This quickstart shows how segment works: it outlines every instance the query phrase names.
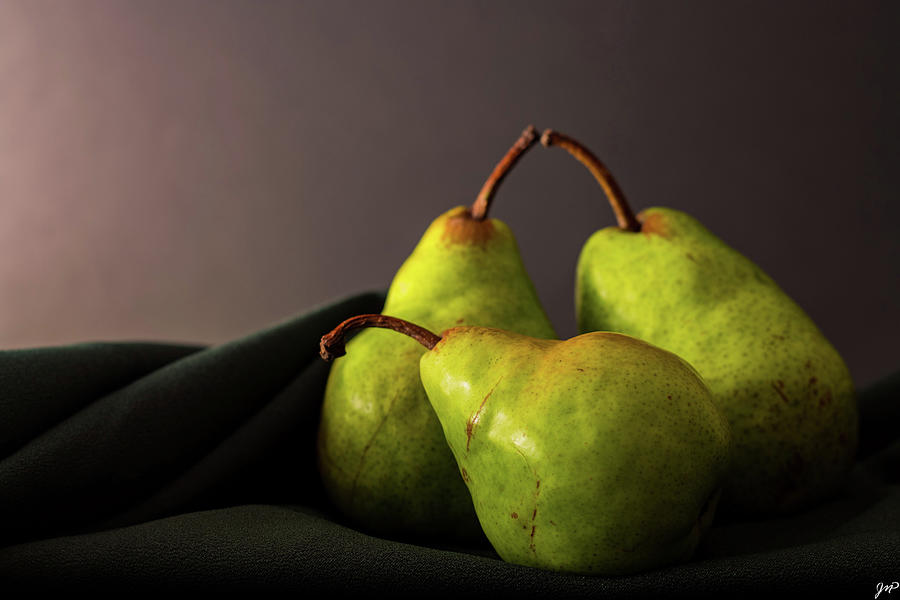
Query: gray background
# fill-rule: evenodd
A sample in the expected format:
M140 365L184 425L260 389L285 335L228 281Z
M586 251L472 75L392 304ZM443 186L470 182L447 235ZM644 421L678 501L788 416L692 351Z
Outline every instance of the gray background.
M686 210L764 268L809 312L845 357L858 384L864 385L898 368L900 274L898 244L898 59L896 2L200 2L3 0L0 14L0 347L11 348L89 340L136 339L218 343L348 294L385 287L430 221L451 206L470 203L497 160L526 124L557 128L585 141L612 169L636 209L661 204ZM491 213L512 226L540 295L562 336L574 334L572 286L577 252L590 233L614 220L591 176L561 151L533 150L507 180Z

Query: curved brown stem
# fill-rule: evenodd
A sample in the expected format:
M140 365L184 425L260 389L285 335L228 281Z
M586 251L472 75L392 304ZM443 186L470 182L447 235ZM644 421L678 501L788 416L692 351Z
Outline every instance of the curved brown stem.
M592 173L603 189L615 214L620 228L624 230L636 232L641 231L641 225L635 216L627 202L623 193L612 175L602 162L585 147L575 140L562 134L547 128L541 136L541 143L546 147L557 146L566 150L586 167Z
M406 335L414 339L430 350L441 340L439 336L424 328L404 320L398 318L380 314L363 314L345 320L333 330L321 338L320 345L320 355L326 361L331 361L345 354L345 345L347 338L357 330L368 327L374 327L390 329Z
M533 125L529 125L523 132L520 137L496 166L491 174L485 182L478 196L472 205L470 211L473 219L480 221L486 218L492 200L501 182L521 157L537 140L537 130Z

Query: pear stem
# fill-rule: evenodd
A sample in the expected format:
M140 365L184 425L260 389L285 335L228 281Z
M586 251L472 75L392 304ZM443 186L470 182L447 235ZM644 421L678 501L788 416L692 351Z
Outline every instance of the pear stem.
M546 129L541 136L541 144L546 147L557 146L563 148L579 161L592 173L603 189L616 216L619 228L623 230L637 232L641 230L641 225L635 216L627 202L623 193L612 175L602 162L585 147L574 139L550 129Z
M386 328L406 335L414 339L430 350L440 341L441 337L422 327L398 318L380 314L363 314L346 319L333 330L321 338L320 345L320 355L324 360L329 362L345 354L345 344L348 337L360 329L371 327Z
M521 157L537 140L537 131L533 125L529 125L522 133L520 137L496 166L484 184L478 196L470 209L473 220L481 221L486 218L493 198L501 182Z

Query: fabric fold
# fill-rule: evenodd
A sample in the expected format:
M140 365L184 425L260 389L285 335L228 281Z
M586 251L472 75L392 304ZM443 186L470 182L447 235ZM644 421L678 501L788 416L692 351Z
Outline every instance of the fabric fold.
M504 563L491 550L377 538L357 530L332 509L322 489L315 463L315 437L329 366L317 358L319 338L347 316L381 310L384 294L370 293L347 298L218 347L141 343L100 343L0 352L0 512L0 579L5 589L52 590L72 589L123 590L285 591L431 593L439 589L468 596L513 595L520 597L755 597L773 592L862 596L896 580L900 543L900 408L900 371L860 392L860 453L842 492L803 514L746 522L717 522L692 561L632 577L608 578L560 574Z
M129 507L143 505L169 483L183 476L227 438L248 422L318 358L318 339L343 319L362 312L379 312L384 300L380 294L363 294L329 305L226 344L193 352L170 362L93 401L0 460L0 541L9 542L74 532L117 515L127 515ZM150 509L135 511L133 518L161 516ZM176 504L161 502L156 506L173 510ZM190 496L204 491L194 484ZM241 451L251 454L256 450L247 447Z

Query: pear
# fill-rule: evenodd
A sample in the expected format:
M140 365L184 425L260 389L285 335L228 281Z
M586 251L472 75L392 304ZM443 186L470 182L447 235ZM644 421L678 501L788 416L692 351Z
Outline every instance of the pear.
M853 463L857 443L858 417L854 385L844 361L807 314L757 265L721 240L690 215L668 208L649 208L634 217L620 189L604 165L583 146L571 138L548 130L542 136L543 145L563 147L588 167L603 188L617 216L618 226L597 230L584 245L578 261L576 283L576 311L580 331L615 331L635 336L682 356L699 371L730 421L735 440L734 468L722 499L722 511L740 517L785 514L802 510L828 497L841 485Z
M384 327L403 333L430 349L420 359L420 377L469 491L481 526L498 555L506 561L550 570L599 575L629 574L689 560L712 521L730 459L731 437L728 422L696 370L675 355L627 335L594 331L565 341L540 339L494 328L452 327L439 337L417 325L382 315L363 315L348 319L321 340L322 357L327 359L343 354L344 338L360 327Z
M443 539L451 542L484 540L469 496L420 381L418 365L424 348L410 339L374 329L363 332L352 341L353 352L334 363L329 373L318 434L317 455L320 475L330 499L339 510L366 531L390 537ZM455 207L434 220L392 281L382 312L418 322L438 330L461 324L497 326L541 338L556 337L524 267L514 237L505 223L485 217L498 185L523 153L537 141L536 129L529 126L493 171L472 207Z

